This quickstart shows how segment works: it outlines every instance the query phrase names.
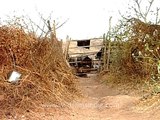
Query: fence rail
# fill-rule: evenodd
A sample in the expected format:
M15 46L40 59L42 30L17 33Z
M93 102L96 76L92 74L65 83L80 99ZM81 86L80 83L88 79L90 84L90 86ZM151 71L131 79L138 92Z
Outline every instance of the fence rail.
M81 53L83 52L79 53L78 52L76 53L69 53L69 55L73 55L80 54L94 54L99 53L97 51L95 52L87 52L83 53L85 52Z
M82 41L93 40L103 40L103 38L101 36L100 38L96 38L86 39L80 39L78 40L72 39L71 42L74 41L72 42L76 41L74 42L78 41Z
M91 47L89 48L94 47L104 47L104 45L94 45L92 46L79 46L73 47L69 47L69 49L80 48Z
M72 62L67 62L70 63L92 63L90 62L85 61L87 62L84 61L74 61ZM102 61L100 60L91 60L94 61Z

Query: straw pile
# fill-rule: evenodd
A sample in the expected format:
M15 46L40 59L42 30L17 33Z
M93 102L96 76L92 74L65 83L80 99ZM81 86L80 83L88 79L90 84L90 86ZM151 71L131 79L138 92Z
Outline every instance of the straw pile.
M71 73L69 68L63 58L61 47L59 42L54 37L51 41L48 37L48 39L41 39L37 38L34 34L29 34L25 33L23 29L18 28L14 26L6 27L8 26L1 26L0 29L0 117L9 115L13 115L18 112L24 111L25 112L40 106L41 104L50 103L58 104L65 101L73 99L74 95L78 93L75 84L74 77ZM8 77L9 79L10 74L13 70L18 72L22 74L22 75L18 83L12 83L8 82Z

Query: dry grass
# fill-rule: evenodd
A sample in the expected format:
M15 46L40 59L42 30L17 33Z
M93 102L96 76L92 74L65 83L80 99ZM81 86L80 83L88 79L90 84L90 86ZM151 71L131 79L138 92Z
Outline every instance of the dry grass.
M160 97L157 93L157 95L151 96L146 99L143 100L139 102L137 106L136 105L136 109L142 112L151 111L155 110L153 111L159 110L160 106L160 102L159 97Z
M6 27L8 26L2 26L0 29L0 88L0 95L2 99L0 99L0 118L13 115L19 112L25 112L31 110L33 110L43 104L48 103L57 104L64 103L73 99L78 93L76 86L74 77L71 72L69 67L68 67L64 58L63 59L62 50L60 44L56 38L50 39L49 38L45 39L41 39L37 38L34 34L29 34L25 33L23 29L20 29L14 26ZM18 83L14 84L8 82L8 74L14 70L19 72L23 75Z
M148 92L144 90L146 89L145 82L148 81L144 78L139 77L135 75L130 75L119 73L111 72L107 72L106 74L101 77L102 81L103 82L108 86L110 86L118 90L119 92L119 94L123 94L135 96L140 96L144 97L142 96ZM101 74L100 72L100 77L101 75Z
M141 76L134 75L130 75L119 73L107 72L106 74L102 73L100 74L102 82L114 89L118 90L119 92L119 94L133 96L139 97L140 99L140 100L137 104L133 109L139 111L139 112L143 112L155 110L159 110L160 103L159 96L160 98L159 91L157 94L156 90L157 90L154 84L151 84L149 79L140 77Z

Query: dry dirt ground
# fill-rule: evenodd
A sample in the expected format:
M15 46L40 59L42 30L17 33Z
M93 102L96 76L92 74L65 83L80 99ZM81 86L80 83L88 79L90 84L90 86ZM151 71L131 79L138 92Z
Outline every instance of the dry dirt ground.
M43 105L44 109L45 110L34 113L31 112L23 116L21 116L21 120L27 120L31 119L40 120L160 120L160 110L156 109L148 111L144 111L142 107L141 110L136 104L140 101L141 97L136 96L132 96L126 95L119 93L118 89L112 88L101 83L96 77L97 76L90 76L87 78L79 78L79 87L81 90L84 96L83 98L79 98L79 99L71 103L69 103L69 108L59 107L49 104Z

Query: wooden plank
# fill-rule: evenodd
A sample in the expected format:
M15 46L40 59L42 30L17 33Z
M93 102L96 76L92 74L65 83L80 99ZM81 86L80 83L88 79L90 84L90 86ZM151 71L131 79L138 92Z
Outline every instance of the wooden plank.
M106 65L107 69L108 72L109 68L109 64L110 60L111 48L111 23L112 17L110 17L109 22L109 29L108 38L109 36L108 42L109 42L108 46L108 50L107 63L107 67Z
M92 63L94 61L99 61L100 62L102 60L93 60L90 62L85 61L87 62L84 61L80 61L68 62L69 63Z
M69 56L69 58L74 58L81 57L85 57L86 55L85 53L84 55L76 56ZM87 54L87 56L93 55L95 54Z
M73 47L69 47L69 49L80 48L91 47L89 48L94 47L104 47L104 45L95 45L93 46L79 46Z
M104 62L103 69L107 68L106 67L106 55L107 49L106 51L107 43L107 37L104 33L103 40L104 44L103 57L103 64ZM101 69L102 71L102 68Z
M91 71L98 70L98 68L82 68L79 70L84 71Z
M67 53L70 55L83 54L91 54L98 53L100 51L96 52L92 52L80 53ZM106 52L107 54L107 51Z
M81 41L94 40L99 40L104 38L92 38L90 39L85 39L73 40L71 41Z
M71 39L68 37L66 39L66 44L67 42L65 50L65 57L67 61L68 59L68 54L70 43Z

